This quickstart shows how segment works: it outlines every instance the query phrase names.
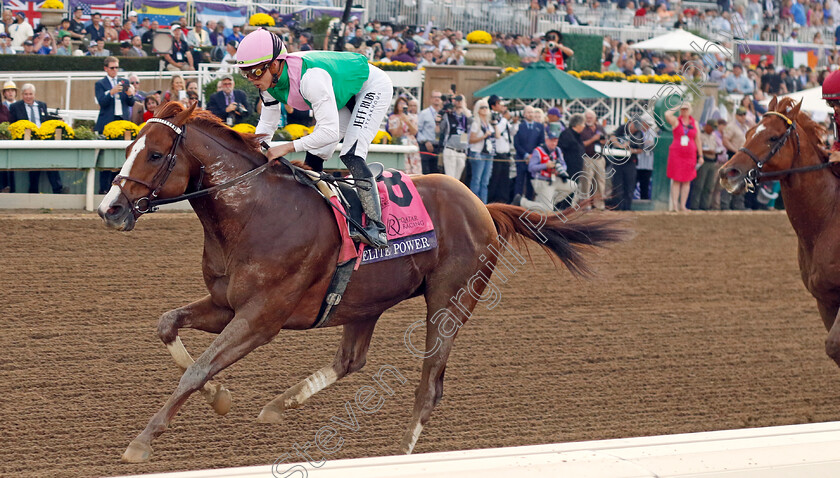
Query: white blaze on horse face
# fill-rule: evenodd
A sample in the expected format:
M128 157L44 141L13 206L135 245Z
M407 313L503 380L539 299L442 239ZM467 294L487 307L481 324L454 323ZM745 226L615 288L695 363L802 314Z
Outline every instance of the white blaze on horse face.
M766 129L764 125L763 124L759 124L761 125L758 125L755 131L754 135L758 135L759 134Z
M145 149L146 136L141 136L135 143L130 152L126 161L123 165L120 171L120 175L126 177L130 176L130 172L133 166L134 161L141 151ZM112 185L102 202L99 209L103 213L107 211L120 196L120 188L114 185ZM121 183L121 187L125 185L126 181L124 178Z

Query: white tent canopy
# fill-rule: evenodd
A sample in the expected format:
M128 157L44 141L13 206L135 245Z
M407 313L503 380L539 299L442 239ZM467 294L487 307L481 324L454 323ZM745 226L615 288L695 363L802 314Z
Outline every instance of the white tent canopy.
M827 105L826 101L822 99L822 94L821 87L815 87L788 94L779 97L779 98L786 97L793 99L796 102L802 101L802 105L801 110L810 113L815 121L822 121L829 115L833 115L833 109ZM767 106L772 98L761 101L763 105Z
M638 50L648 50L670 52L694 52L700 54L725 54L731 57L731 51L718 43L703 38L681 29L676 29L668 33L651 39L636 43L632 47Z

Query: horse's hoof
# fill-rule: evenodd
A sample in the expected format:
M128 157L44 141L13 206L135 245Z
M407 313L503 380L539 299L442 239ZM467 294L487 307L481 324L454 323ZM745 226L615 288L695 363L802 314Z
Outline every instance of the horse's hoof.
M231 393L225 388L221 387L215 395L212 405L212 407L217 414L221 416L225 415L230 411L232 399Z
M257 419L258 423L280 423L282 419L282 411L275 408L271 406L267 406L262 409Z
M152 449L150 445L136 441L131 442L122 456L122 461L128 463L142 463L148 461L152 453Z

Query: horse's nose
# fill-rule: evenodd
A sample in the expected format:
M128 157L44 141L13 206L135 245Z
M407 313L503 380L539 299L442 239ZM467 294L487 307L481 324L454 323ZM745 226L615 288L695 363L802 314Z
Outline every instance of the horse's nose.
M124 211L124 207L119 204L114 204L107 208L99 208L98 213L102 219L114 219L122 217Z
M719 170L719 175L720 179L736 179L744 174L737 168L733 166L723 167Z

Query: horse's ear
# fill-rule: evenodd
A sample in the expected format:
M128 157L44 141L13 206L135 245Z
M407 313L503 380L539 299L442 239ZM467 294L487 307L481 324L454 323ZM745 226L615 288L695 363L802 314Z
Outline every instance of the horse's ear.
M789 116L793 119L797 117L802 105L802 100L800 100L793 108L790 112Z
M773 98L768 105L769 111L775 111L778 101L777 95L776 97L775 94Z
M179 113L175 117L173 121L176 125L180 126L184 125L191 116L196 108L197 103L194 103L190 108L184 109Z

